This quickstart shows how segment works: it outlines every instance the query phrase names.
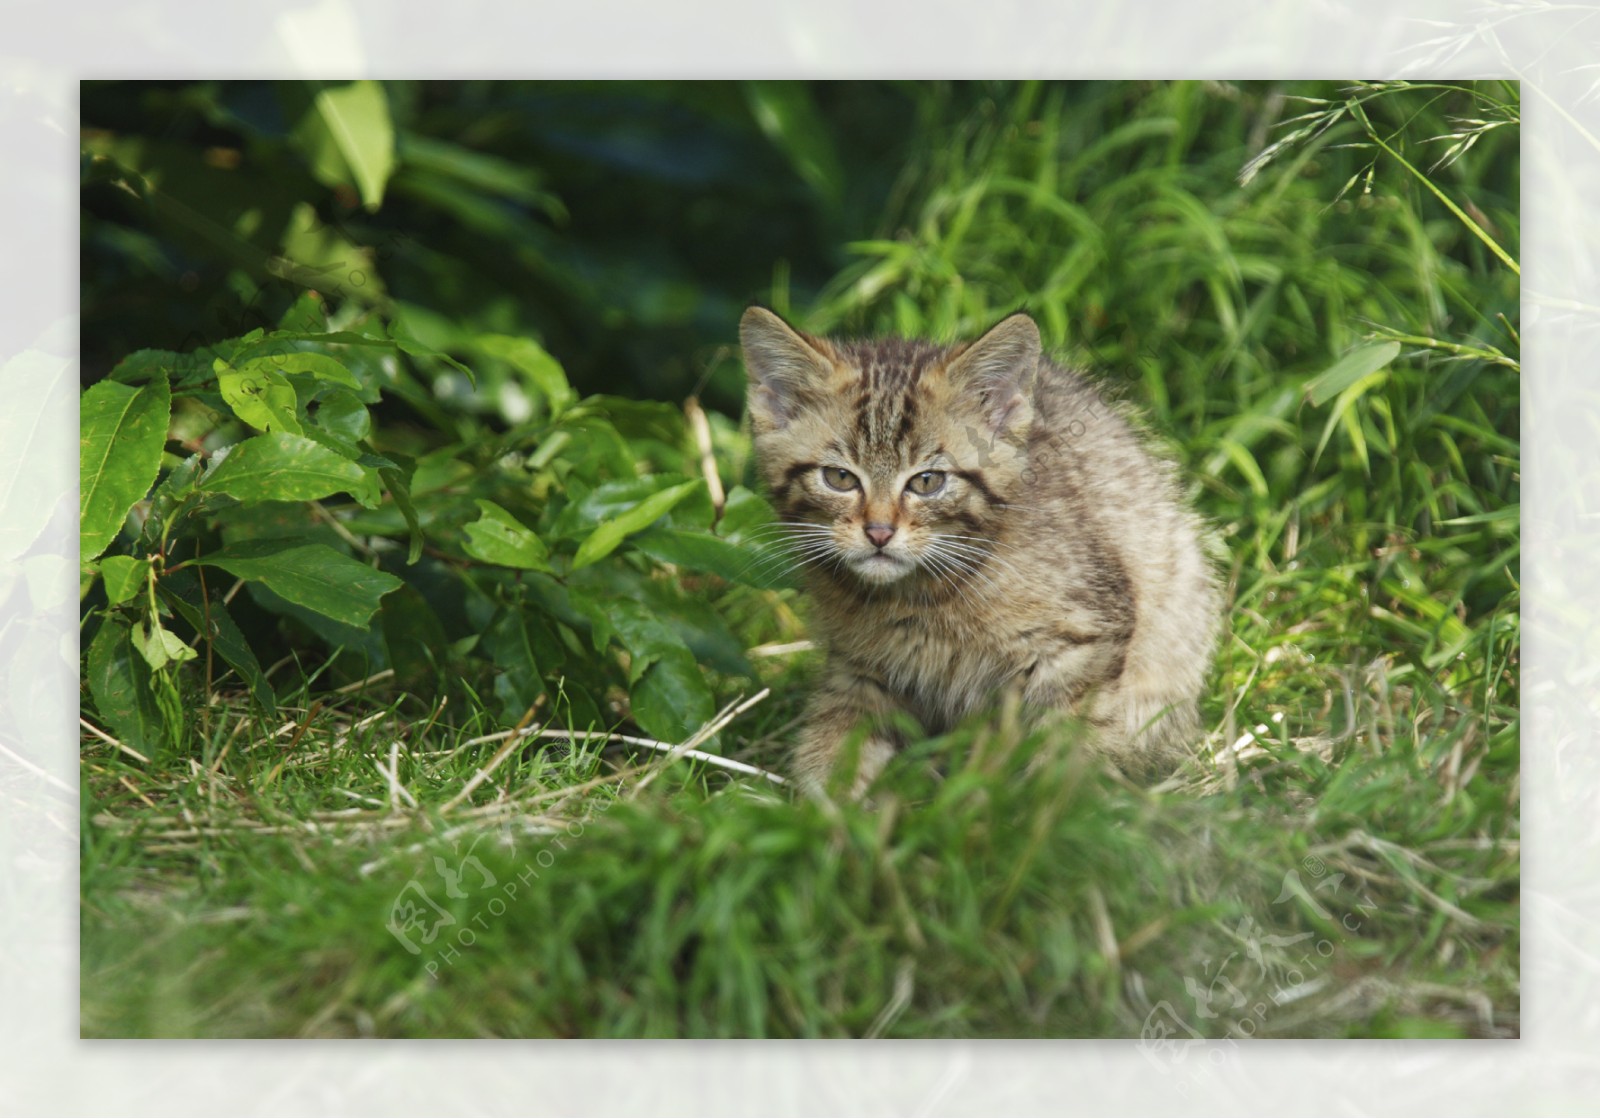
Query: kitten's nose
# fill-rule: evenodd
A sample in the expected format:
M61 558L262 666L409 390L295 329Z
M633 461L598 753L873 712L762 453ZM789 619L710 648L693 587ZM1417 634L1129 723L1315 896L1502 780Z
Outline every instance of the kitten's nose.
M864 526L865 535L876 547L881 548L887 544L895 533L895 527L891 525L878 523L869 523Z

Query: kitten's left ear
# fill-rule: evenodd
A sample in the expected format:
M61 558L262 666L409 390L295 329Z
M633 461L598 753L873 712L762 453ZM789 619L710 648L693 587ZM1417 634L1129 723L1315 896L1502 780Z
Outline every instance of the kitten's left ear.
M982 402L991 430L999 434L1028 418L1032 411L1028 406L1041 357L1041 339L1037 324L1025 313L1019 312L1008 317L964 349L946 368L946 379L959 391L975 394Z
M782 428L807 404L822 395L834 369L828 355L819 348L827 344L797 332L774 313L759 306L752 306L745 311L740 321L740 338L749 381L748 403L758 431Z

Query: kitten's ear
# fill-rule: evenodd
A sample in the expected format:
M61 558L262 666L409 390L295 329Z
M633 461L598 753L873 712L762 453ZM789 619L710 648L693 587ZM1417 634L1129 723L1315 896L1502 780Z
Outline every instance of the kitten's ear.
M946 379L959 391L970 393L982 402L991 429L998 434L1030 417L1029 401L1040 361L1042 344L1037 324L1027 314L1019 312L1008 317L964 349L946 368Z
M759 430L783 428L807 400L821 394L833 372L832 363L819 345L793 329L774 313L754 305L745 311L740 321L740 336L749 384L748 403Z

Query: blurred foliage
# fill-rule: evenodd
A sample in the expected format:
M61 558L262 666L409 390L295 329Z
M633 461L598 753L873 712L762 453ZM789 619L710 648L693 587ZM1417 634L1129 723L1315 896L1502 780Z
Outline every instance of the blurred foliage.
M843 243L873 234L884 199L930 113L980 99L979 89L856 84L386 82L312 88L298 83L88 83L84 85L83 366L87 377L101 376L127 351L147 346L180 350L276 322L304 287L377 309L435 349L454 349L483 331L534 336L561 359L580 390L677 400L711 372L710 403L737 413L743 380L726 347L740 309L772 288L775 264L802 301L844 264ZM392 134L392 173L374 195L330 137L326 99L342 94L332 111L355 135ZM506 375L492 366L479 371L491 401Z

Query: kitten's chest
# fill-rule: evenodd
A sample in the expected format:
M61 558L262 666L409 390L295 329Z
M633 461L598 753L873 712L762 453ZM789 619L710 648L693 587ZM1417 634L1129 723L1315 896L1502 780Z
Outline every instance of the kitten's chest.
M845 644L852 659L879 679L933 731L941 731L974 709L987 703L1001 686L1026 671L1032 659L1029 647L1012 626L992 618L982 624L925 608L883 611L878 617L862 618Z

